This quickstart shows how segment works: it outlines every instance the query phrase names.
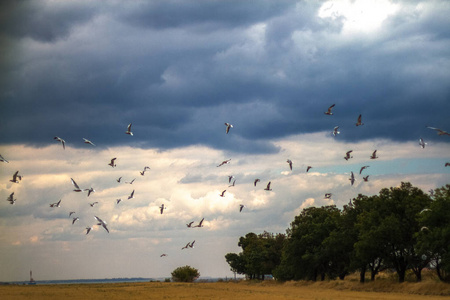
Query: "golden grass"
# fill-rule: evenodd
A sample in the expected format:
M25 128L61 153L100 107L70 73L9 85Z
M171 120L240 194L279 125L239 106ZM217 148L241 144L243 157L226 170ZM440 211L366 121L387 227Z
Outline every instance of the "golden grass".
M338 299L382 299L386 300L421 299L429 300L436 299L450 299L450 285L438 282L429 281L420 283L405 282L401 284L389 282L378 281L362 284L350 281L298 282L279 283L274 281L255 282L247 281L239 282L191 283L167 283L163 282L129 283L81 284L36 285L32 286L22 285L6 285L0 286L1 299L12 300L32 299L37 300L46 299L83 300L88 299L92 300L99 299L117 300L122 299L256 299Z

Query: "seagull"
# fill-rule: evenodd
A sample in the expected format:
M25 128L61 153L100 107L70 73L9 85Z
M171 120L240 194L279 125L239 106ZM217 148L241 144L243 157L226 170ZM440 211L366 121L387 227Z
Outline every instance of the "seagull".
M190 248L194 248L194 246L195 240L191 242L189 246Z
M69 217L76 212L72 211L69 213Z
M223 190L221 194L219 195L222 197L224 197L224 193L225 195L226 190Z
M91 232L92 227L86 227L86 235L89 234L90 230Z
M135 190L133 190L130 195L129 197L128 195L128 199L130 199L134 198L134 194Z
M369 167L370 166L363 166L362 168L361 166L360 173L361 174L363 170Z
M292 171L292 161L289 159L288 158L286 162L290 165L289 166L291 171Z
M122 178L123 177L119 177L119 178L115 180L119 183L120 183Z
M99 225L103 226L103 227L109 234L109 231L106 225L108 224L96 216L93 217L100 223L96 224Z
M229 179L229 183L231 183L231 180L235 177L233 175L229 175L228 177Z
M17 199L12 198L14 197L14 193L13 191L7 199L7 201L9 201L11 205L15 204L16 200Z
M270 188L271 183L270 181L267 185L267 187L263 190L269 191L273 190Z
M361 122L362 115L360 114L358 118L357 123L354 125L358 126L363 125L365 124Z
M65 141L61 138L57 136L55 136L54 139L60 142L61 142L61 143L63 147L64 150L65 148Z
M164 253L160 255L160 257L164 257L168 255Z
M88 140L84 138L83 137L84 143L89 144L93 146L95 146L95 144Z
M325 198L330 199L332 195L332 193L325 193Z
M370 159L377 159L378 157L376 155L377 150L375 150L370 157Z
M239 212L243 212L242 211L244 207L244 205L242 204L240 204Z
M61 198L58 202L50 204L50 207L60 207L61 200Z
M143 177L147 169L150 170L150 168L151 167L145 166L142 172L140 172L140 173Z
M254 185L256 188L256 184L261 181L260 180L260 178L259 180L258 178L254 180Z
M94 203L89 203L91 207L94 207L95 204L98 204L98 202L92 202Z
M195 222L193 221L192 221L187 224L185 225L190 228L191 228L193 223Z
M368 182L369 175L368 175L364 177L363 178L364 182Z
M450 162L446 162L445 165L445 167L450 166Z
M78 192L82 192L82 191L74 180L71 178L72 183L75 187L76 188L72 191Z
M136 178L135 177L132 181L128 182L127 181L124 183L133 184L133 182L134 182Z
M230 187L234 187L235 186L236 178L231 185L228 186Z
M229 160L226 160L219 164L217 167L219 167L225 164L229 164L231 159L227 159Z
M85 189L83 190L88 192L87 196L89 197L91 193L94 193L95 191L92 187L89 189Z
M166 210L166 208L163 203L159 208L160 208L160 212L162 215L165 208Z
M18 175L18 172L20 171L16 171L13 176L12 180L9 180L14 183L19 183L20 180L22 180L22 176Z
M422 138L419 139L419 144L422 148L423 150L427 144L427 142L426 144Z
M228 123L225 123L226 129L226 133L227 135L231 127L232 129L233 127L233 125Z
M199 223L199 224L192 227L196 227L200 227L199 228L204 226L202 225L204 224L202 224L204 220L204 218L202 218L202 219Z
M127 127L127 131L125 133L131 136L133 136L133 132L132 134L131 129L132 123L130 123Z
M334 104L330 106L326 112L324 112L324 114L329 115L333 115L332 111L331 113L332 108L336 105Z
M346 152L346 156L343 158L346 159L347 161L351 158L353 158L353 156L351 156L351 153L354 151L352 150Z
M74 219L73 217L72 226L78 219L79 221L79 217L75 217Z
M120 198L118 199L116 199L116 204L118 204L123 200Z
M2 156L0 153L0 162L10 163L8 162L10 161L8 161L3 157Z
M355 180L353 172L351 172L351 177L348 179L351 181L351 185L353 185Z
M449 135L450 137L450 133L449 133L438 128L434 128L434 127L427 126L427 128L432 129L438 132L436 133L439 135Z
M189 247L190 243L189 241L186 245L187 246L182 247L181 250L186 249Z
M116 168L116 166L115 162L116 158L112 158L110 163L107 165L109 165L114 168L115 166Z
M335 136L338 134L340 134L340 131L338 131L339 127L340 126L335 126L332 133L334 137Z
M310 172L308 171L313 167L311 166L307 166L307 168L306 172Z

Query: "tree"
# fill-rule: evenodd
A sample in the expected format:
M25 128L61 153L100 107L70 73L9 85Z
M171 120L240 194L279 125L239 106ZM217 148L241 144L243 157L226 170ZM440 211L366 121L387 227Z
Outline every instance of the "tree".
M186 266L176 268L171 274L172 276L172 280L176 282L192 282L197 279L200 275L200 274L197 269L191 267L186 265Z

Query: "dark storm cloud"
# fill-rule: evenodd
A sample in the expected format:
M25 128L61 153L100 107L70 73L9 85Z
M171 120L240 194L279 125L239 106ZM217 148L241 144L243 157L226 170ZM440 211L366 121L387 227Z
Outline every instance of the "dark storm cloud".
M6 143L27 143L41 145L51 143L54 135L60 136L77 146L82 137L89 138L101 147L126 143L143 147L171 148L196 144L231 151L266 153L280 150L268 140L280 138L293 134L329 131L336 125L342 126L340 139L351 141L372 138L385 138L397 140L415 140L421 136L431 139L443 139L424 126L428 125L449 130L450 90L449 84L450 22L444 17L450 10L449 4L439 2L422 10L406 5L394 15L386 19L378 31L347 36L341 33L345 19L318 18L319 3L266 1L257 6L241 2L214 1L208 2L135 2L129 4L105 2L101 9L88 2L74 2L69 5L23 1L10 4L11 15L3 21L3 33L16 40L19 56L2 65L0 128L0 139ZM35 12L21 26L13 23L31 11ZM322 113L335 102L334 116L327 116ZM131 122L135 136L131 138L123 133ZM363 115L364 126L356 128L355 123L359 114ZM232 123L235 127L226 136L224 122Z

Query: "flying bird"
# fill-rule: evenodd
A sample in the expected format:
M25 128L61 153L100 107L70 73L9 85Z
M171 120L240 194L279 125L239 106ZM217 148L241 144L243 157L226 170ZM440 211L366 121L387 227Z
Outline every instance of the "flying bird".
M330 199L332 195L332 193L325 193L325 198Z
M122 178L123 177L119 177L119 178L115 180L119 183L120 183Z
M368 175L364 177L363 178L364 182L368 182L369 175Z
M193 223L195 222L193 221L192 221L187 224L185 225L190 228L191 228Z
M189 245L190 248L194 248L194 245L195 241L196 240L192 241Z
M73 217L72 226L78 219L79 221L79 217L75 217L74 219Z
M13 177L10 181L14 183L19 183L20 180L22 180L22 176L18 175L18 172L20 171L16 171L13 176Z
M92 227L86 227L86 235L89 234L90 230L91 232Z
M333 115L332 111L331 113L332 108L336 105L334 104L330 106L326 112L324 112L324 114L329 115Z
M76 188L72 191L78 192L82 192L82 191L74 180L71 178L72 183L75 187Z
M231 185L228 186L230 187L234 187L235 186L236 178Z
M163 214L164 209L166 209L166 208L163 203L159 208L160 208L160 214Z
M130 123L127 127L127 129L125 133L131 136L133 136L133 132L132 134L131 129L132 123Z
M114 168L115 166L116 168L116 166L115 162L116 158L112 158L109 164L107 164Z
M335 126L332 133L334 137L335 136L338 134L340 134L340 131L338 131L339 127L340 126Z
M95 191L92 187L88 189L85 189L83 190L88 192L87 196L89 197L91 193L94 193Z
M72 217L70 216L76 212L72 211L69 213L69 217Z
M186 245L187 246L182 247L181 250L186 249L189 247L190 243L189 241Z
M7 161L0 153L0 162L2 162L9 163L8 159Z
M136 178L135 178L129 182L125 181L127 182L124 183L133 184L133 182L134 182Z
M306 172L310 172L308 171L313 167L311 166L307 166Z
M94 203L89 203L91 207L95 207L93 206L99 203L97 202L92 202Z
M363 125L365 124L361 122L362 116L361 114L360 114L357 120L357 123L354 125L359 126Z
M231 160L232 159L227 159L229 160L226 160L219 164L217 167L219 167L225 164L229 164Z
M13 205L14 203L15 205L16 199L14 199L14 192L13 192L8 196L7 201L11 202L9 203Z
M361 166L360 173L361 174L363 170L369 167L370 166L363 166L362 168Z
M270 189L271 182L269 182L264 190L268 191L272 191L271 187Z
M427 142L426 144L422 138L420 138L419 141L419 145L420 145L423 150L427 144Z
M224 195L226 191L227 190L223 190L221 194L218 194L222 197L224 197Z
M135 190L133 190L130 195L129 197L128 195L128 199L130 199L134 198L134 194Z
M244 207L244 205L242 204L240 204L239 212L243 212L242 211Z
M140 172L140 173L143 177L145 173L147 171L145 170L150 170L150 167L146 166L145 166L142 172Z
M378 157L376 155L377 150L375 150L370 157L370 159L377 159Z
M254 180L254 185L256 188L256 184L261 181L260 180L260 178L259 180L258 178Z
M226 129L226 133L227 135L231 127L232 129L233 127L233 125L228 123L225 123Z
M355 180L355 178L353 172L351 172L351 177L349 179L351 183L351 185L353 185Z
M229 183L231 183L231 180L235 177L233 175L229 175L228 177L229 179Z
M427 128L432 129L438 132L436 133L439 135L449 135L450 137L450 133L449 133L446 131L442 130L438 128L427 126Z
M89 144L93 146L95 146L95 144L91 142L91 141L84 138L83 137L84 143Z
M354 151L352 150L346 152L346 156L343 158L346 159L347 161L351 158L353 158L353 156L351 156L351 153Z
M160 255L160 257L164 257L168 255L164 253Z
M60 142L61 142L61 143L63 147L64 150L65 148L65 141L61 138L57 136L55 136L54 139Z
M120 198L118 199L116 199L116 204L118 204L123 200Z
M61 200L61 198L58 202L50 204L50 207L60 207Z
M192 226L195 227L199 227L197 228L203 227L203 224L204 218L202 218L198 225Z
M99 223L96 225L101 225L109 234L109 231L107 227L107 223L100 219L99 217L95 216L94 217Z
M286 162L290 165L289 166L291 171L292 171L292 161L289 159L288 158Z
M445 167L450 166L450 162L446 162L445 165Z

